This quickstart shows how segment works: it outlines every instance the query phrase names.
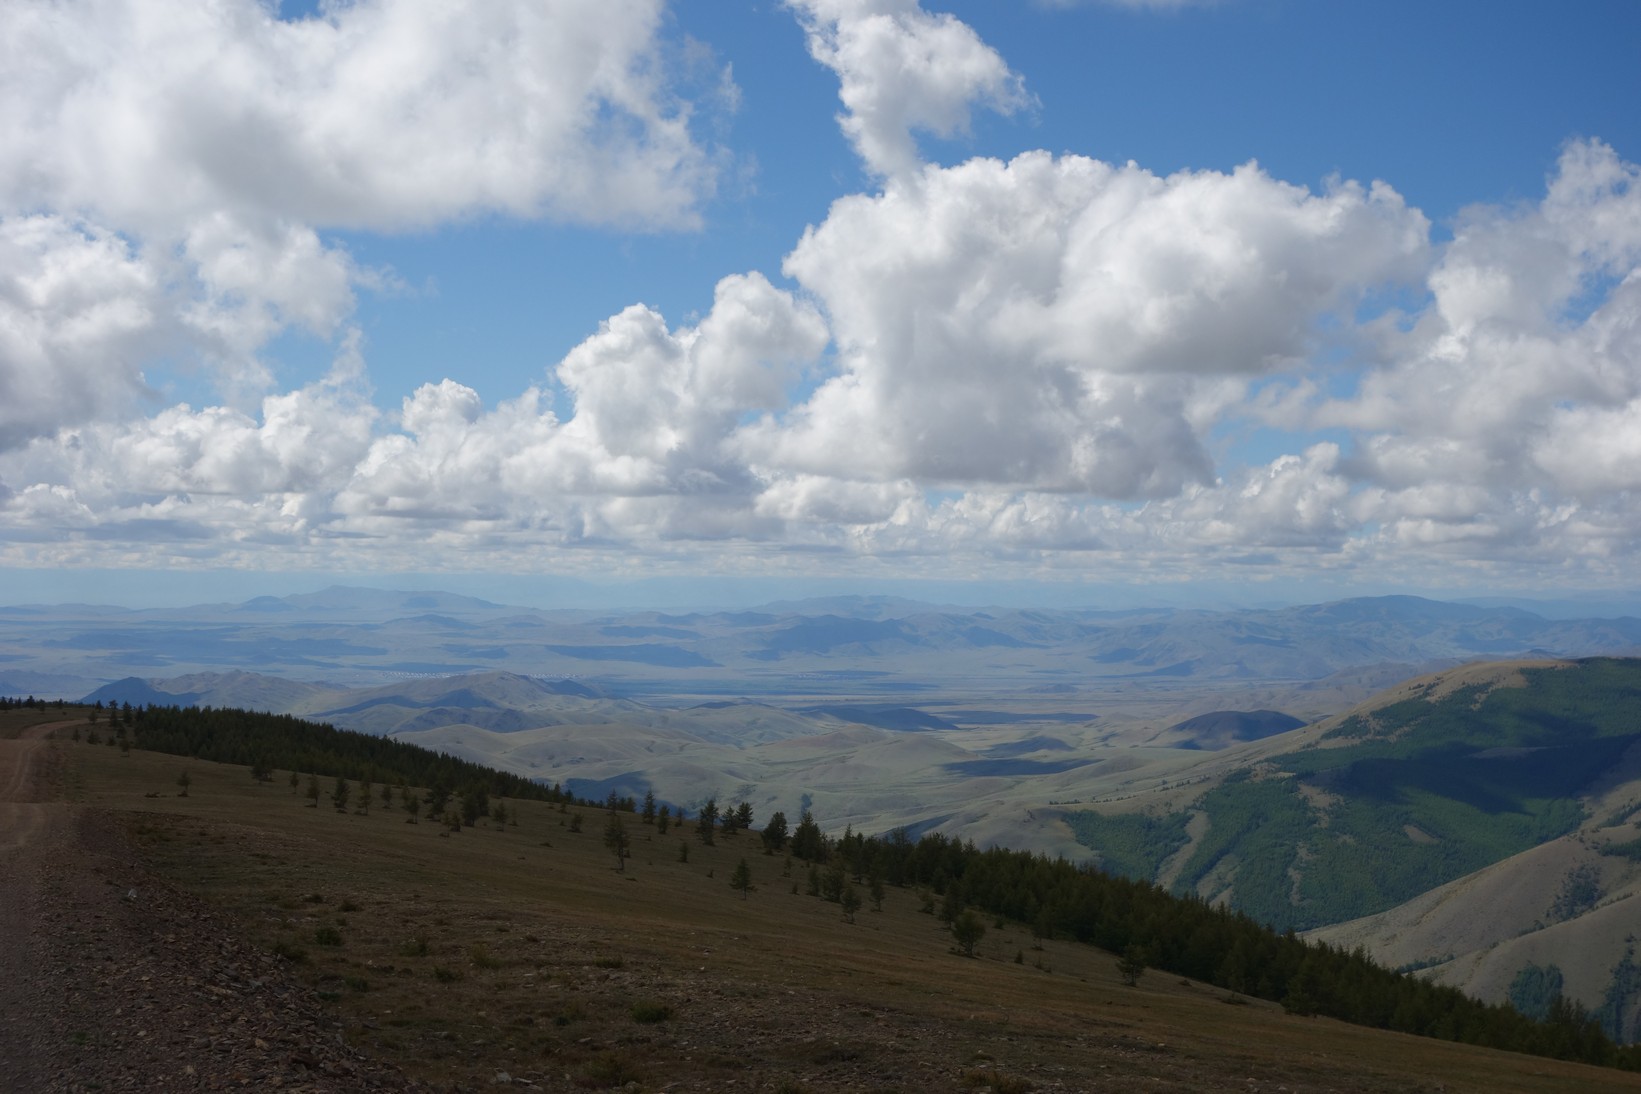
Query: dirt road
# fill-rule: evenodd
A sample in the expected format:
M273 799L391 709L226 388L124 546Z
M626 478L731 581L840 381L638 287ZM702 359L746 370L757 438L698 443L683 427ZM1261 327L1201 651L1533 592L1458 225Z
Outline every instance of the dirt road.
M66 831L70 826L67 806L38 802L44 740L57 725L32 726L21 740L0 740L0 1073L18 1092L46 1088L46 1079L40 1068L44 1062L37 1043L39 1030L55 1026L58 1015L50 1005L53 1000L43 981L38 933L33 926L39 920L45 862L63 853Z
M54 769L70 746L46 740L55 725L31 727L22 740L0 740L0 1090L7 1094L68 1091L185 1091L242 1088L329 1092L421 1089L389 1067L368 1061L345 1045L310 993L287 978L279 959L239 942L202 903L149 877L121 834L115 817L52 799Z

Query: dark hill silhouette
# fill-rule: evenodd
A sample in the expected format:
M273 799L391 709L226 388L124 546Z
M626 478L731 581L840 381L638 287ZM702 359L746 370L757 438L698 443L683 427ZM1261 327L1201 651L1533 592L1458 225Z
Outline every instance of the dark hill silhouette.
M1170 727L1169 732L1183 734L1185 738L1178 747L1211 750L1228 747L1233 744L1257 740L1301 727L1306 723L1302 720L1275 710L1240 711L1227 710L1211 712L1182 721Z

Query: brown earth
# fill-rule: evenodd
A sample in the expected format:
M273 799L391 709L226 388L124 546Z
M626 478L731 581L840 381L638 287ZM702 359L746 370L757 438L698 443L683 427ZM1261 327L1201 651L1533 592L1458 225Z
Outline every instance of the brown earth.
M53 730L78 723L47 723L26 728L19 740L0 740L0 1087L10 1094L65 1091L276 1089L324 1092L418 1089L392 1069L368 1061L341 1043L335 1021L322 1014L310 993L286 979L276 958L244 946L197 900L157 881L142 869L109 814L47 799L57 754L45 740Z

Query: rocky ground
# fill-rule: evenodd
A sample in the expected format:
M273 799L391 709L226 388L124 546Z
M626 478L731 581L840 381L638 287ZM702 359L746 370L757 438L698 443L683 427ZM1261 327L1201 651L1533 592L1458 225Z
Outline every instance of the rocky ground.
M0 741L0 1073L6 1091L31 1092L265 1089L317 1092L416 1090L418 1084L348 1048L308 991L286 979L276 958L243 945L199 901L160 883L143 871L109 817L69 805L42 802L51 753L40 740L51 728L39 726L24 740Z

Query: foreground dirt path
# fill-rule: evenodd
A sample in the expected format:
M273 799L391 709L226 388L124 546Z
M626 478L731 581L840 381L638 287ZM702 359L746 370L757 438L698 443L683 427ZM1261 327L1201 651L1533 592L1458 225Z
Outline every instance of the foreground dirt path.
M0 1071L13 1090L24 1091L46 1088L42 1055L37 1046L38 1034L58 1019L40 975L42 964L37 930L44 862L62 854L68 810L36 801L40 761L45 739L57 725L47 724L28 728L21 739L0 741Z
M158 882L142 870L110 816L50 799L59 752L46 738L63 723L30 727L19 740L0 740L0 1088L9 1094L67 1091L184 1091L240 1088L327 1092L419 1089L392 1069L369 1062L343 1044L333 1022L318 1010L311 994L287 979L276 958L241 945L201 902Z

